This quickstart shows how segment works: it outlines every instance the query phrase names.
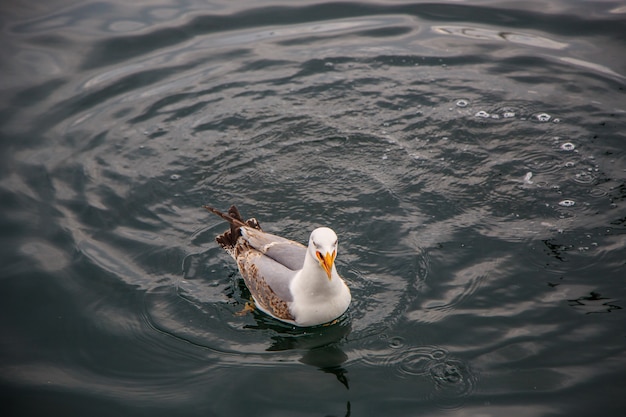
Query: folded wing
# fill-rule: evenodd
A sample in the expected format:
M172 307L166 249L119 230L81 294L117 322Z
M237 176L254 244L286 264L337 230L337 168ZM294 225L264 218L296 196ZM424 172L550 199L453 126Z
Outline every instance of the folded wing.
M251 227L242 226L241 231L243 239L253 248L287 268L293 271L301 270L303 266L307 248L301 244L279 236L273 235Z

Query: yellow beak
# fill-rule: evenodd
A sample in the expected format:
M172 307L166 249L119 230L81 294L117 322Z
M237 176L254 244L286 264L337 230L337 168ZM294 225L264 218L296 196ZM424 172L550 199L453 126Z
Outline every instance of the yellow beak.
M316 254L320 262L320 265L323 267L327 274L329 280L333 279L332 278L332 269L335 257L336 257L336 251L331 252L333 253L327 253L323 256L320 252L316 252Z

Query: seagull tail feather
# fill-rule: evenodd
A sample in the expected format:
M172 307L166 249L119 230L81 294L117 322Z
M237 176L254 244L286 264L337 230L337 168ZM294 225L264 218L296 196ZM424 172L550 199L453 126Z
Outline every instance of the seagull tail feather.
M240 227L246 224L245 223L242 218L238 210L235 205L232 205L228 211L228 214L222 212L212 207L207 205L201 206L208 211L218 216L227 221L232 225Z
M229 222L230 226L230 230L228 230L222 234L216 237L216 241L224 248L228 250L233 249L235 246L239 237L241 236L241 232L240 228L243 226L248 226L260 230L262 230L257 220L253 218L246 221L244 221L239 211L235 205L232 205L229 209L227 214L207 205L202 205L203 208Z

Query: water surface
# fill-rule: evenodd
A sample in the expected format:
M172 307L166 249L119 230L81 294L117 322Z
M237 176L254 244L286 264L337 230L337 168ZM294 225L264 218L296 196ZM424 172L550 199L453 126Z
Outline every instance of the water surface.
M621 415L625 407L626 334L624 324L626 216L625 28L626 9L620 2L566 1L512 3L492 1L388 2L202 2L165 0L158 2L14 2L1 6L0 190L2 256L0 282L0 380L4 404L16 415L66 414L111 415L399 416L416 415ZM225 209L234 202L245 215L258 217L264 229L305 243L314 226L334 227L340 238L337 268L352 289L353 305L337 325L297 330L256 313L240 314L250 297L231 259L212 240L226 225L200 208L206 203Z

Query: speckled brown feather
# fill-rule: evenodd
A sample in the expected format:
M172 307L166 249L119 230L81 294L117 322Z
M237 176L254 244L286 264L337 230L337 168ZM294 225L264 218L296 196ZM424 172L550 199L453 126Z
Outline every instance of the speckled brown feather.
M291 314L287 303L275 294L275 293L259 273L254 261L255 257L263 256L261 253L252 248L242 239L240 239L241 244L237 244L234 249L236 261L243 279L254 298L259 308L278 318L285 320L295 320Z
M204 208L229 222L231 228L215 238L216 242L226 250L235 260L246 285L253 296L259 308L278 318L285 320L294 320L287 303L279 297L275 293L260 274L254 260L264 254L251 247L241 235L241 226L247 226L262 231L258 221L254 218L244 221L235 205L230 207L227 215L212 207L204 205Z

